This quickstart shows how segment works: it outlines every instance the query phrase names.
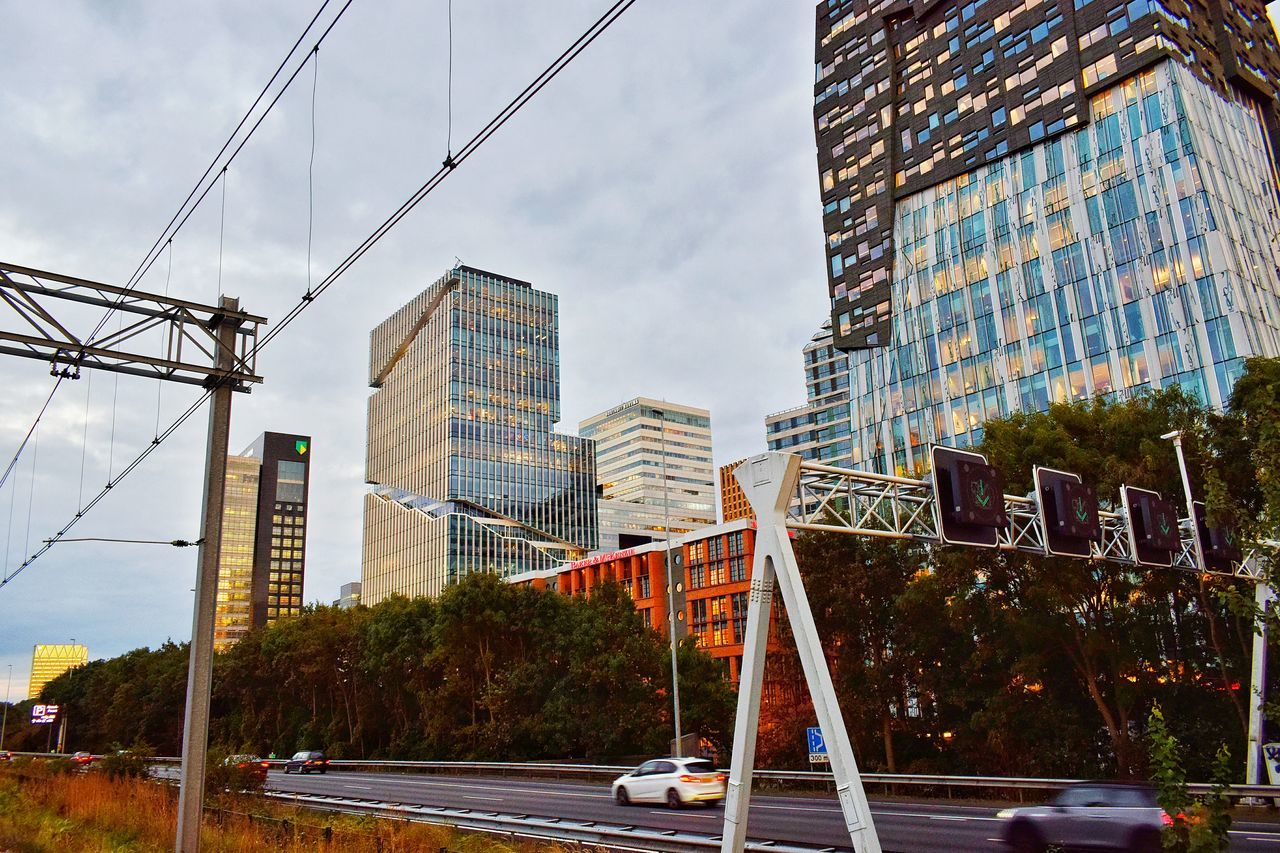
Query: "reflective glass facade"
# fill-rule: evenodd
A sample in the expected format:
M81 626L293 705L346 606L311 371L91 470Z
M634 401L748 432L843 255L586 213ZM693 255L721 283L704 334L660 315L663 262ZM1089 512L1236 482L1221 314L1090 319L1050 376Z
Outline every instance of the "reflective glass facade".
M223 525L215 621L215 649L224 649L243 637L252 627L271 624L279 619L299 615L302 611L310 459L312 442L309 436L268 432L262 434L239 456L229 456L224 500Z
M913 194L1078 129L1090 120L1093 96L1163 60L1177 61L1222 98L1250 97L1259 107L1273 147L1280 147L1280 117L1275 96L1280 85L1280 49L1263 0L871 0L824 0L817 4L815 104L814 111L835 344L842 349L889 346L894 310L890 292L895 263L896 205Z
M368 404L367 481L375 487L366 499L362 600L373 605L390 594L436 595L448 584L476 570L505 575L543 567L544 561L574 559L597 542L594 447L590 441L553 432L559 416L558 298L521 281L460 265L378 326L371 335L371 385L376 389Z
M929 442L964 446L981 439L983 420L1017 410L1045 410L1051 402L1085 399L1095 394L1125 395L1178 383L1210 405L1222 407L1247 355L1280 356L1280 202L1261 110L1251 98L1227 99L1179 63L1166 60L1093 97L1088 125L900 200L894 218L893 330L885 348L849 353L854 467L911 475L925 470Z

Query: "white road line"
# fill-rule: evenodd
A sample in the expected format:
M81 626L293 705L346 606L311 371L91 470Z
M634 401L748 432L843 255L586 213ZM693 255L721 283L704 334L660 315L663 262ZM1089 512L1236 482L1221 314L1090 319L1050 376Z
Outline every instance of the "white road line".
M477 800L500 802L505 802L504 798L498 797L489 797L469 795L464 794L462 798Z
M611 795L603 793L585 793L565 792L543 789L516 788L505 786L484 785L409 779L410 780L385 780L386 784L399 785L410 785L453 789L457 788L476 789L487 791L497 791L505 793L525 793L546 796L578 797L585 798L612 799Z
M1245 840L1256 841L1266 841L1274 843L1280 843L1280 837L1276 836L1245 836Z
M345 784L343 787L347 788L365 790L372 790L372 786L356 785Z
M721 815L714 813L705 813L701 814L695 813L686 813L681 815L686 817L707 818L714 818L720 820L722 819ZM649 813L657 815L672 816L673 810L667 810L650 810Z

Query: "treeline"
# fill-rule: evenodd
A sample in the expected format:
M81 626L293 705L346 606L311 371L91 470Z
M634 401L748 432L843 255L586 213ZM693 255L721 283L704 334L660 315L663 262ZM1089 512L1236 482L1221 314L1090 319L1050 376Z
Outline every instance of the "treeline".
M324 749L333 757L469 760L569 759L599 761L664 753L672 736L669 647L640 617L620 587L603 587L584 599L508 585L480 574L448 589L438 600L393 598L378 605L347 610L318 606L298 617L252 633L215 659L211 742L231 752L286 755L303 748ZM43 700L62 704L70 716L68 748L103 752L115 744L145 742L162 754L178 754L185 697L187 646L169 643L153 651L144 649L77 668L49 683ZM724 744L731 729L734 697L718 663L688 642L678 652L684 731L697 731L714 743ZM26 703L11 717L7 749L43 750L48 731L15 721L29 716Z
M1259 620L1252 582L1166 569L1132 569L1122 565L967 548L942 548L833 534L806 534L795 541L818 627L832 659L837 688L861 764L871 770L1063 777L1142 776L1147 770L1146 719L1156 703L1186 751L1190 778L1208 779L1215 750L1225 742L1243 770L1249 695L1251 643ZM987 422L981 448L1003 475L1008 494L1029 494L1034 464L1075 472L1096 487L1100 500L1118 502L1121 485L1157 489L1184 514L1183 488L1172 444L1160 436L1181 429L1192 482L1215 520L1232 518L1248 539L1275 538L1280 512L1280 361L1250 360L1225 414L1208 411L1176 389L1120 401L1094 400ZM760 749L768 763L803 765L803 727L814 723L811 708L802 702L778 707L766 716ZM794 658L776 661L775 676L801 683ZM1267 576L1276 583L1275 560L1267 560Z

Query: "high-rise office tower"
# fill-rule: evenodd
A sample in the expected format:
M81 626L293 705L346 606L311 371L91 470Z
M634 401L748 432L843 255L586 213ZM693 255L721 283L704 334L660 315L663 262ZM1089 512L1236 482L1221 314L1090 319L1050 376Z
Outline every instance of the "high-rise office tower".
M848 351L854 466L901 473L922 471L930 442L961 445L978 441L985 418L1103 393L1124 395L1177 383L1209 404L1221 407L1247 355L1280 355L1280 213L1278 165L1280 49L1262 0L1073 0L988 0L981 2L826 0L818 4L815 112L835 347Z
M711 420L709 410L640 397L621 404L580 422L579 433L595 442L597 479L600 485L600 551L624 549L715 524L715 477L712 462Z
M87 646L81 644L69 643L67 644L38 644L34 646L28 693L28 699L36 700L47 683L74 667L88 663L88 653Z
M371 335L370 384L375 390L368 403L367 481L373 486L365 501L361 601L372 606L390 595L435 595L470 572L488 572L504 575L544 568L577 558L596 546L595 459L591 441L553 432L559 417L558 305L556 295L534 289L529 283L459 265L377 327Z
M309 436L264 432L241 455L228 457L215 623L215 649L225 649L244 636L251 628L271 624L278 619L298 615L302 608L311 440Z

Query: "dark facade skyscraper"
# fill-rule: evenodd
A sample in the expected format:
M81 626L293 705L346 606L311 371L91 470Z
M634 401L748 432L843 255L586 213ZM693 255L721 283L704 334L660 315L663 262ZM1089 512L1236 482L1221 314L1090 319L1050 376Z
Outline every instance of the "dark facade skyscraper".
M240 455L229 457L223 518L223 539L219 570L215 632L215 647L222 650L237 641L251 628L271 624L278 619L298 615L302 608L311 440L309 436L265 432Z
M889 287L895 264L895 231L901 201L921 191L1084 128L1103 118L1093 100L1099 95L1167 61L1189 71L1199 85L1194 100L1212 94L1239 107L1261 126L1273 168L1280 148L1280 49L1263 0L955 0L824 0L817 5L815 116L835 345L842 350L889 345L893 310ZM1166 115L1147 126L1185 137L1187 117Z
M550 567L579 557L597 544L595 455L593 441L554 432L559 415L558 297L518 280L459 265L378 326L371 335L370 384L376 389L368 403L367 481L374 487L366 497L362 581L362 602L373 605L390 595L437 595L448 585L475 571L505 575Z
M1120 397L1177 385L1209 406L1222 407L1249 356L1280 356L1280 111L1280 47L1261 0L975 0L971 2L883 2L824 0L818 7L815 119L833 313L829 336L806 347L806 370L813 369L808 406L787 415L799 433L833 436L830 448L813 445L815 458L888 473L923 474L930 443L967 446L981 440L986 419L1101 395ZM836 406L848 412L848 441L827 429Z

